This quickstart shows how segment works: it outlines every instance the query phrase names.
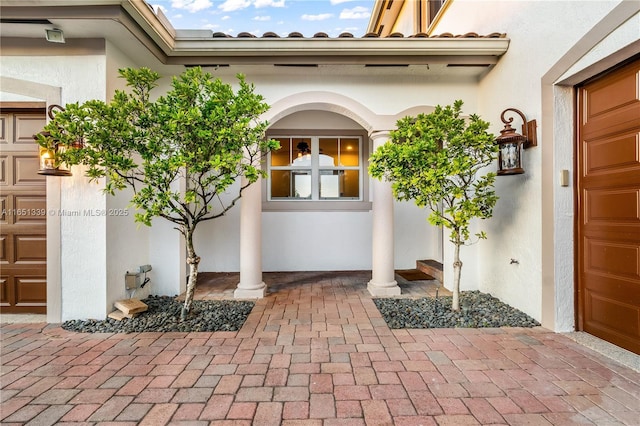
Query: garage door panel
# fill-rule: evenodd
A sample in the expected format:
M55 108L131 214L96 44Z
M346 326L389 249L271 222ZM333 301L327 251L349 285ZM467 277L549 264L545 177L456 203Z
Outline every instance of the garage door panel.
M12 150L25 150L31 152L33 149L34 139L34 135L41 132L47 121L41 116L30 114L14 114L14 134Z
M584 223L597 225L610 224L614 225L622 223L640 225L640 188L627 188L623 189L601 189L585 190L584 193L585 206Z
M16 306L46 306L46 277L42 276L38 277L23 277L17 276L15 279Z
M15 223L21 225L26 225L30 224L35 225L42 224L46 225L46 196L42 195L17 195L15 198Z
M640 308L640 283L636 280L627 276L614 274L602 269L592 268L593 269L583 271L580 277L583 284L582 289L585 294L591 293L600 295L604 298L609 298L625 304L630 304Z
M7 224L8 214L8 209L9 197L8 197L4 195L0 195L0 224L5 225Z
M585 158L584 176L599 175L614 172L628 171L640 169L640 131L633 131L613 136L583 141Z
M10 290L12 283L12 278L8 276L0 276L0 307L7 307L12 306L10 302L12 298L11 297Z
M8 261L7 257L6 257L8 253L8 249L7 245L8 239L6 235L1 235L0 238L0 262L4 263Z
M628 278L636 280L640 280L640 246L636 243L622 244L618 242L588 239L585 243L585 264L586 272L592 272L622 278Z
M46 259L46 235L14 235L15 261L16 264L25 263L43 263Z
M9 128L8 121L10 119L10 115L8 114L0 114L0 145L8 145L9 143L9 136L8 132ZM4 146L3 149L5 148Z
M609 79L605 79L599 82L594 83L585 89L585 98L587 105L585 119L586 122L603 115L620 109L633 104L640 99L640 95L638 90L640 73L632 69L629 69Z
M37 173L39 170L39 160L37 155L13 155L13 174L12 178L14 186L24 186L43 185L45 182L45 176Z
M585 139L590 139L610 136L630 130L637 130L637 122L635 121L640 113L640 105L635 104L626 106L618 111L612 111L592 119L583 125L583 134Z
M9 159L7 155L0 155L0 186L5 186L9 184L8 180L9 172L8 167L9 169Z
M640 309L636 306L605 297L597 293L587 292L588 319L593 323L592 325L621 335L634 336L640 335L640 326L639 322L640 316Z

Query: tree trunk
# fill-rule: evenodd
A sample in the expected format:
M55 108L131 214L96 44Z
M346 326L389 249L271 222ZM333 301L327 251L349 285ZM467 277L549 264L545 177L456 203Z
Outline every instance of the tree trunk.
M192 229L185 232L187 253L187 262L189 265L189 274L186 291L184 304L181 313L181 320L185 321L190 311L197 282L198 266L201 258L196 255L193 244L193 229Z
M454 311L460 311L459 295L460 297L460 282L462 263L459 255L461 243L459 237L455 243L454 241L455 247L453 268L454 266L454 281L453 286L452 309Z

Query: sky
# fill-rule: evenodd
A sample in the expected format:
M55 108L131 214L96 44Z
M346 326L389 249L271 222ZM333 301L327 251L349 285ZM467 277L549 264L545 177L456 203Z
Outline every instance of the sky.
M344 32L349 32L358 38L365 34L375 0L146 0L155 8L161 8L175 29L209 29L215 32L221 32L234 36L241 32L248 32L258 36L270 31L284 37L295 31L300 32L306 37L311 37L318 32L324 32L333 38Z

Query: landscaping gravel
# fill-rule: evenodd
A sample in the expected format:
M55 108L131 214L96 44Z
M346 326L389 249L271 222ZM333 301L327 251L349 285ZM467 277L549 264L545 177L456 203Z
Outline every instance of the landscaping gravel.
M183 303L174 297L162 296L152 296L141 301L148 305L148 310L133 318L119 321L110 318L102 321L94 320L71 320L63 323L62 328L69 331L93 333L121 333L144 332L201 332L224 331L236 331L241 328L255 303L248 301L222 300L212 300L208 301L194 300L189 317L184 321L180 322L180 315Z
M532 327L541 325L531 317L488 294L475 291L460 292L461 311L451 312L451 296L445 296L434 298L378 298L372 299L391 329L415 328L447 328L464 327L468 328L491 327ZM191 313L186 321L180 322L180 314L183 304L174 297L160 296L152 296L142 301L148 305L148 310L131 319L126 318L120 321L112 319L100 320L71 320L63 323L62 328L69 331L92 333L174 332L223 331L236 331L241 328L255 303L250 301L222 300L203 301L199 300L193 301Z
M456 312L451 311L452 296L444 296L436 298L421 298L417 299L399 298L375 298L374 302L389 327L393 329L416 328L457 328L512 327L533 327L541 324L526 314L502 302L498 299L488 294L477 291L460 292L460 311Z

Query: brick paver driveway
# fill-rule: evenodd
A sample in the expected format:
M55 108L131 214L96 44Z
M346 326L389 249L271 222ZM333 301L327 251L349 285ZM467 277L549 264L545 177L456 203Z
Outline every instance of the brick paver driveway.
M542 329L481 329L391 330L386 326L366 290L367 272L347 273L264 274L271 293L259 301L240 332L188 333L81 334L66 332L56 325L38 324L6 324L2 326L1 395L0 421L4 424L118 424L349 425L453 425L500 424L562 425L579 424L612 425L640 425L640 374L562 336ZM402 290L405 294L423 290L420 282Z

